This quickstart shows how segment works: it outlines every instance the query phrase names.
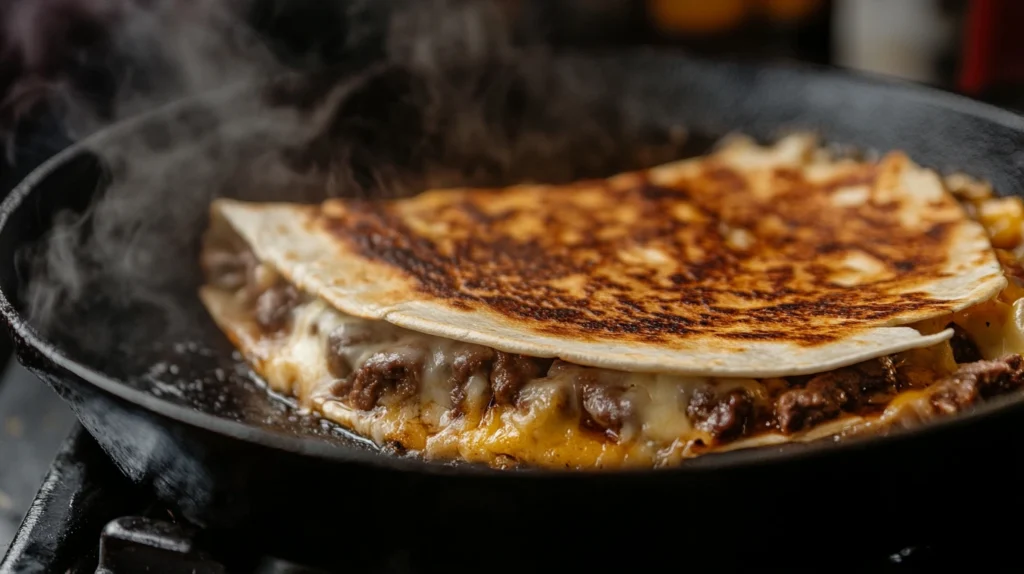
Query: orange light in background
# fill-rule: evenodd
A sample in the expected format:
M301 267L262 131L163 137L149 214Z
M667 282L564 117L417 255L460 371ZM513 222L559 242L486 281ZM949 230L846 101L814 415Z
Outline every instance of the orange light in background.
M773 20L789 23L797 22L805 18L814 14L822 5L822 0L759 0L758 3L763 13Z
M707 33L723 31L737 26L746 18L750 4L748 0L647 0L648 15L654 26L664 32L677 33Z
M790 24L794 23L814 14L823 5L823 0L647 0L648 14L654 25L663 32L678 33L709 33L725 31L739 26L750 16L757 14L765 16L772 21Z

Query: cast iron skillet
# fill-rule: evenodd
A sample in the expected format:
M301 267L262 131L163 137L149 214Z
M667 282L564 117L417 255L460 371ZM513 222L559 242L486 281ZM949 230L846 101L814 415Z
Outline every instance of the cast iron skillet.
M76 319L107 344L102 356L79 351L75 341L46 342L23 318L19 250L46 231L58 207L82 207L85 197L110 179L85 142L65 150L32 173L0 206L0 304L20 361L58 391L125 474L172 505L182 516L215 534L228 532L247 548L263 544L327 565L349 564L376 542L420 552L453 569L569 560L577 566L643 558L679 564L707 558L722 567L745 558L789 563L839 552L891 551L942 532L979 524L993 509L1004 510L1018 501L1016 484L1024 475L1018 450L1024 404L1019 396L992 402L960 417L905 433L859 441L743 451L702 458L678 468L649 471L572 473L543 471L500 472L472 466L436 464L380 452L328 425L290 411L281 400L270 400L231 355L231 349L188 291L178 301L191 325L189 335L166 341L147 310L88 309ZM1001 194L1024 195L1024 121L1016 115L959 97L898 82L801 67L697 60L647 51L604 57L600 69L629 95L634 120L664 128L679 125L712 138L737 130L768 141L793 129L814 129L830 142L879 151L902 148L920 163L945 171L960 170L991 181ZM92 145L137 137L154 126L178 122L196 102L183 102L106 130L90 140Z

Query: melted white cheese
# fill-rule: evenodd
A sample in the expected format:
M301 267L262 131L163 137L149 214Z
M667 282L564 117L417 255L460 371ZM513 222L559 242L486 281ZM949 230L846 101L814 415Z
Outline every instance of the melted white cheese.
M742 388L756 400L771 400L764 382L752 379L714 379L661 374L619 372L565 364L544 377L525 383L516 406L491 406L490 385L486 373L475 374L466 382L461 410L452 409L452 364L457 356L477 346L403 329L387 323L348 316L315 298L294 308L290 330L261 342L262 373L273 389L297 396L304 407L313 408L379 444L395 441L430 458L461 458L498 464L507 459L520 459L545 465L620 466L625 465L664 466L707 450L708 434L696 428L687 413L688 402L698 389L712 388L719 392ZM327 369L329 352L340 353L356 373L374 353L423 353L419 391L414 397L397 400L384 396L379 407L363 412L346 405L330 391L337 381ZM954 317L973 337L987 358L1024 350L1024 301L1010 305L994 300L965 310ZM579 382L583 376L619 386L634 410L633 422L618 430L616 441L587 435L581 428ZM879 426L914 417L916 402L896 400L879 421L846 416L794 435L762 434L712 448L719 451L820 438L856 428ZM334 350L328 349L328 336L339 331L351 336L351 344ZM918 351L917 355L950 355L947 342L940 349ZM946 324L936 320L935 329Z
M386 435L391 426L380 413L362 413L345 405L330 393L337 380L328 372L328 335L339 330L351 332L354 343L336 350L347 360L355 373L375 353L407 348L426 349L418 395L415 399L385 406L392 416L403 410L400 418L416 422L427 436L441 433L454 425L460 429L479 424L490 399L490 386L486 375L474 374L466 384L462 414L452 412L451 365L458 353L467 351L472 345L407 330L387 323L347 316L316 298L293 309L292 328L273 343L275 348L264 364L264 375L276 390L296 394L304 407L318 406L333 418L338 418L379 443L388 440ZM710 379L661 374L627 373L565 365L558 373L528 382L519 393L519 407L505 414L506 422L522 429L531 428L545 433L543 427L553 424L551 420L569 413L577 424L579 399L574 381L585 371L619 381L635 410L637 424L625 426L617 435L621 441L639 441L654 444L705 436L695 430L686 412L689 399L697 389L711 387L723 390L743 388L757 398L765 395L765 388L754 379Z

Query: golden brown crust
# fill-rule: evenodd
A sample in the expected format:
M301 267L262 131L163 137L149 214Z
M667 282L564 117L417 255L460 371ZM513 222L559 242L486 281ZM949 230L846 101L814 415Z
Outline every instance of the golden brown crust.
M346 314L515 354L562 359L582 365L636 372L657 372L702 376L769 377L821 372L949 339L952 330L919 330L920 322L963 309L998 294L1007 282L983 227L970 219L934 171L920 168L899 152L874 163L812 159L812 141L794 137L768 147L732 144L711 155L601 180L562 186L523 185L497 190L461 189L438 190L395 201L330 200L318 206L217 201L213 207L215 225L242 236L260 259L269 262L300 289L315 294Z
M432 458L567 468L648 467L674 464L705 453L850 434L877 433L959 412L980 401L1024 387L1023 287L1005 281L999 263L1017 281L1024 216L1022 205L954 191L983 226L967 219L963 209L932 172L915 167L903 154L891 154L877 164L809 162L798 154L780 158L741 147L706 158L564 187L522 186L504 190L445 190L395 202L330 201L319 207L218 205L202 263L212 277L202 296L213 317L271 386L382 445L396 443ZM823 348L837 340L849 350L863 344L854 334L865 326L898 325L914 317L927 319L904 329L919 337L942 331L948 335L896 348L884 337L900 329L875 329L886 350L838 366L820 354L789 375L729 373L737 355L728 356L706 375L630 368L636 343L649 344L655 366L711 347L748 346L779 339L798 352ZM539 332L551 335L557 351L582 340L604 339L614 359L596 364L522 356L520 351L477 345L466 333L496 326L506 330L492 341ZM307 292L298 308L273 306L280 280ZM439 334L396 319L447 319L461 323ZM743 356L751 372L774 360L770 352ZM999 239L998 259L984 232ZM277 309L284 309L291 322L283 329ZM239 285L239 273L249 273L249 285ZM238 253L236 263L217 250Z
M684 173L635 174L559 187L535 187L511 190L451 190L397 202L333 201L310 224L326 230L360 256L384 264L413 279L421 293L459 309L485 308L527 328L575 340L615 337L623 341L674 342L694 337L747 341L783 341L809 345L838 340L867 325L885 324L897 316L941 314L955 309L957 302L925 293L926 284L956 272L949 259L964 231L965 215L953 197L941 191L925 200L892 190L903 187L908 159L895 153L878 164L850 164L818 180L792 167L754 174L712 157ZM991 253L979 253L969 265L999 267ZM921 210L916 220L907 211Z

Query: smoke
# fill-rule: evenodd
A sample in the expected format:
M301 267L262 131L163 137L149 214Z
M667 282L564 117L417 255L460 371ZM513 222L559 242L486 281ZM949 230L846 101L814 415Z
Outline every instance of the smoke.
M86 139L88 150L102 161L109 184L98 194L88 174L59 201L73 205L94 194L85 211L61 211L47 236L21 253L27 314L44 333L66 324L84 308L101 303L120 305L144 301L164 307L169 320L179 316L165 292L191 243L185 238L203 218L203 205L216 194L226 172L243 159L243 143L250 138L276 138L285 143L298 123L272 111L252 97L238 97L231 107L213 102L193 105L117 137L94 141L86 138L110 126L185 97L257 82L282 73L284 67L255 30L241 24L242 3L207 0L33 0L19 2L8 8L5 60L18 69L9 86L4 117L13 124L34 108L45 107L59 118L62 129L74 140Z
M510 19L510 2L476 0L252 1L177 0L24 0L10 9L4 61L18 63L1 116L13 121L43 99L56 110L76 140L98 132L110 135L86 141L105 169L101 191L85 186L66 195L90 198L85 210L62 212L39 243L22 252L27 313L41 332L79 330L74 338L94 346L107 345L86 314L123 313L140 305L159 309L164 333L191 319L181 311L181 293L193 296L198 279L196 252L210 201L219 195L254 200L316 201L328 196L396 197L443 185L497 185L526 180L562 181L621 170L634 164L640 128L628 125L614 86L595 67L554 57L540 27L525 14ZM82 70L104 77L102 94L82 83ZM54 45L53 26L84 31ZM133 124L111 135L103 127ZM133 117L163 107L141 123ZM661 156L646 156L647 163L671 157L668 150Z

